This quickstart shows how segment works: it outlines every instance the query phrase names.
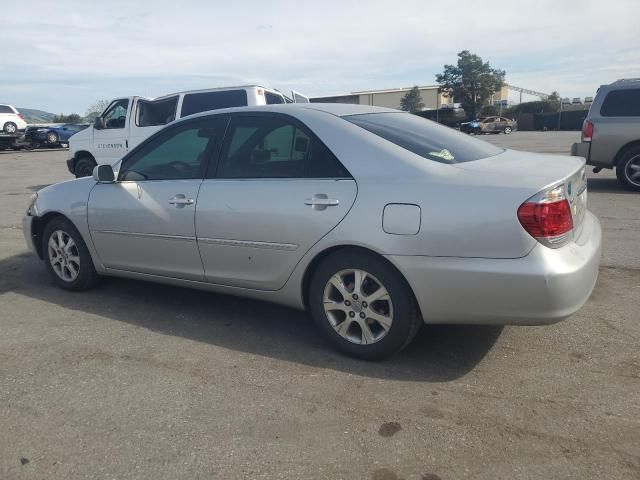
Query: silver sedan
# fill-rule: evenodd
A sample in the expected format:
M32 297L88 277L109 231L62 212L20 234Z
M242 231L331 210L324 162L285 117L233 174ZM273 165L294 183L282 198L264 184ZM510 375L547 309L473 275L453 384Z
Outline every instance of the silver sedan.
M126 154L117 164L96 166L93 176L64 182L40 190L34 197L22 224L27 242L44 262L56 284L71 291L91 288L102 275L136 278L267 300L307 310L330 343L347 354L367 359L383 358L407 346L423 323L542 324L560 321L577 311L587 300L597 279L602 236L598 220L588 211L584 159L504 150L416 116L388 109L351 105L300 104L237 108L199 114L172 123Z

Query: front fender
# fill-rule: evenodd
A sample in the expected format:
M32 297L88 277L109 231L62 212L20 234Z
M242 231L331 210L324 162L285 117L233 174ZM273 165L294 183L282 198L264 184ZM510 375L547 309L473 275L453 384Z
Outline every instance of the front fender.
M100 262L89 231L87 214L88 210L88 201L90 193L96 183L92 177L84 177L51 185L37 192L36 204L38 231L42 232L47 219L60 215L65 217L72 222L82 237L92 257L95 267L98 272L104 271L104 267Z

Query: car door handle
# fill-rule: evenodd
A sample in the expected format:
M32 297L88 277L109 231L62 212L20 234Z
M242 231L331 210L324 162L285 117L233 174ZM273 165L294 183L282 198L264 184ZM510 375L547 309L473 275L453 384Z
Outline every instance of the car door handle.
M174 205L178 208L183 208L188 205L192 205L194 203L194 199L184 197L186 196L182 194L177 194L168 201L169 204Z
M311 206L315 210L323 210L330 206L335 206L339 205L339 200L333 199L328 198L326 194L316 194L311 198L305 199L304 204Z

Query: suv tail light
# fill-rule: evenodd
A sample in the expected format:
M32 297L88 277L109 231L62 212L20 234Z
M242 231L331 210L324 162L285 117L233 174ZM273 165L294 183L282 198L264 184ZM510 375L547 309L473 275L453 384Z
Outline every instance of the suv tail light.
M20 119L25 120L25 119L22 114L19 113L17 114Z
M570 240L573 227L573 221L570 203L564 193L564 184L539 193L526 201L518 208L517 215L522 226L531 236L547 247L556 248L566 244Z
M585 120L583 124L582 135L582 141L587 142L591 142L593 134L594 127L592 122L587 120Z

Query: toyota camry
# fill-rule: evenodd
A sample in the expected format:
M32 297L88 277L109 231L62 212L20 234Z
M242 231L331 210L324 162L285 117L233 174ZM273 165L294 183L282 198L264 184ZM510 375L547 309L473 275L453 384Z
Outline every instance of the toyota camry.
M169 124L129 152L114 165L97 165L92 176L51 185L34 195L23 222L25 238L60 287L70 290L88 290L103 275L135 278L255 298L308 310L327 341L346 354L367 359L385 358L407 346L423 323L532 325L557 322L576 312L588 300L597 278L602 234L597 218L588 211L584 159L505 150L406 112L358 105L296 104L226 109L194 115Z

